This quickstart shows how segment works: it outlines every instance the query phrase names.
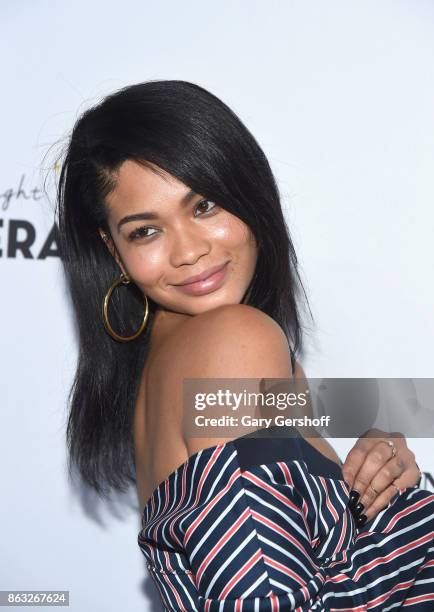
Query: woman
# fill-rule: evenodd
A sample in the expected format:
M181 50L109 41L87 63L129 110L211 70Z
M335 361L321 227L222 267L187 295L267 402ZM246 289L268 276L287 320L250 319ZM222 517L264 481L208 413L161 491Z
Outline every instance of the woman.
M281 208L277 186L263 152L249 131L223 102L199 86L184 81L153 81L123 88L80 116L72 132L61 171L58 192L59 237L61 252L77 318L80 347L77 371L71 394L71 410L68 425L70 464L77 464L84 479L102 495L110 488L122 490L131 482L136 483L143 523L137 539L166 610L386 610L402 606L432 610L434 496L416 486L421 474L403 438L361 437L343 465L331 446L323 438L305 438L293 427L286 439L263 427L251 436L208 438L185 435L182 422L184 379L250 379L303 377L303 371L294 359L301 347L300 300L303 292L297 269L297 260Z

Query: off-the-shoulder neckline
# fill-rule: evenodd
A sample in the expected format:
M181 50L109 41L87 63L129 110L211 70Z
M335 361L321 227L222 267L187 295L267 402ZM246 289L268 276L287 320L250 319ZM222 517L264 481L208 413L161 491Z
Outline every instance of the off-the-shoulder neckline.
M194 461L198 457L215 451L220 448L222 449L231 445L235 446L238 441L249 436L251 434L246 434L230 440L223 443L219 443L209 447L205 447L195 452L179 465L163 480L156 486L145 503L140 516L144 517L147 510L156 494L167 484L188 464ZM330 463L334 466L341 470L343 463L339 464L326 456L310 443L299 433L296 438L304 441L304 443L326 463ZM254 437L250 439L256 439ZM298 460L295 457L294 460Z

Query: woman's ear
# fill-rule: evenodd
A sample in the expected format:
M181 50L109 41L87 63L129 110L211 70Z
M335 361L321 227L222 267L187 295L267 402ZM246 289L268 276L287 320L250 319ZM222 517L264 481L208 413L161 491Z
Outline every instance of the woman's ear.
M106 245L110 252L112 256L116 259L116 254L115 249L113 243L111 239L107 234L106 232L99 228L98 231L103 241Z
M111 237L104 231L99 227L98 231L102 239L106 245L109 251L124 274L127 274L120 260L119 255Z

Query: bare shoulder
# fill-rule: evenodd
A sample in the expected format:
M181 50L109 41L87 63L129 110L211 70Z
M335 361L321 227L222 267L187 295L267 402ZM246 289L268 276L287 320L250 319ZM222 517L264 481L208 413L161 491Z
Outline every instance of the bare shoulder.
M158 392L159 399L172 406L179 405L183 380L187 378L249 378L253 379L274 378L306 378L300 365L295 361L294 372L291 363L291 355L287 337L278 323L271 317L259 309L243 304L232 304L218 307L190 318L176 331L161 353L151 377L153 381L159 381Z
M279 332L284 336L283 330L274 319L259 309L249 305L243 304L228 304L212 309L192 318L192 324L198 326L215 324L219 326L223 325L230 329L236 326L237 329L240 325L246 328L250 328L253 324L256 330L259 328L264 329L267 327Z
M188 338L182 362L185 375L201 377L284 377L292 375L290 359L290 351L287 339L281 327L267 314L252 306L240 304L222 306L196 316L186 325L184 331Z
M287 339L281 327L269 316L258 309L247 305L236 304L222 306L197 316L187 323L183 331L184 337L179 339L183 348L177 349L183 354L176 374L180 379L191 378L253 379L251 391L260 391L260 383L263 378L289 378L293 376L290 351ZM204 448L227 442L228 438L211 437L184 437L188 456Z
M222 306L190 318L176 331L160 356L157 366L149 375L153 382L155 406L155 422L159 424L150 430L154 439L165 440L155 455L154 465L159 466L153 481L159 482L176 467L198 451L225 443L232 438L216 437L190 437L183 434L182 422L184 409L183 382L186 378L233 378L260 379L291 378L306 379L305 371L297 361L292 371L290 351L286 335L276 321L260 310L247 305L236 304ZM339 462L339 458L327 444L312 437L312 443L320 452Z

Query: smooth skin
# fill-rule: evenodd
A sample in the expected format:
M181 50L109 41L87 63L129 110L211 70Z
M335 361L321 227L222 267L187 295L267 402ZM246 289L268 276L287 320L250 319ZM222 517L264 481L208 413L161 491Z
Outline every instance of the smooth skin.
M202 449L221 444L248 432L246 428L239 427L230 438L220 435L206 436L205 432L199 437L181 431L184 406L182 391L183 380L201 378L224 379L224 388L233 389L230 379L236 378L250 379L244 386L251 392L259 392L262 378L292 378L290 355L286 338L276 322L259 310L247 305L237 304L222 306L184 321L159 347L147 362L143 396L137 403L136 432L143 432L143 421L146 433L144 442L137 434L137 446L141 469L146 466L148 470L148 478L144 477L143 487L138 486L142 507L156 486L192 455ZM326 440L316 437L308 440L317 450L338 463L340 459ZM304 379L304 372L297 363L294 376ZM145 404L150 410L141 410Z
M367 432L367 437L362 437L358 439L355 445L349 452L342 468L344 478L351 488L360 494L358 501L364 506L363 512L366 516L368 521L375 517L379 511L386 507L395 495L398 489L415 486L421 477L421 473L415 461L415 454L407 446L404 436L398 432L389 433L375 428ZM386 442L388 440L392 441L396 449L396 453L393 457L391 448ZM370 484L377 492L372 491Z
M122 272L127 274L143 293L159 304L151 332L149 353L142 374L137 398L134 425L138 494L142 508L156 486L193 454L203 448L226 442L228 438L184 437L182 433L182 390L184 378L247 378L251 379L305 377L299 363L292 373L289 348L284 333L276 322L260 310L241 303L253 275L257 259L257 245L252 232L239 218L199 194L192 194L190 188L156 166L148 167L128 159L118 169L116 187L106 198L110 234L99 232ZM365 496L360 499L372 502L365 512L368 520L385 507L397 491L390 483L395 478L398 486L413 486L419 478L419 471L404 438L396 439L397 456L389 461L390 447L376 439L360 438L344 462L344 478ZM175 285L198 273L230 260L225 282L218 290L199 296L186 295ZM305 438L326 456L339 463L339 458L325 439ZM371 480L375 489L383 491L377 499L370 498L367 486Z

